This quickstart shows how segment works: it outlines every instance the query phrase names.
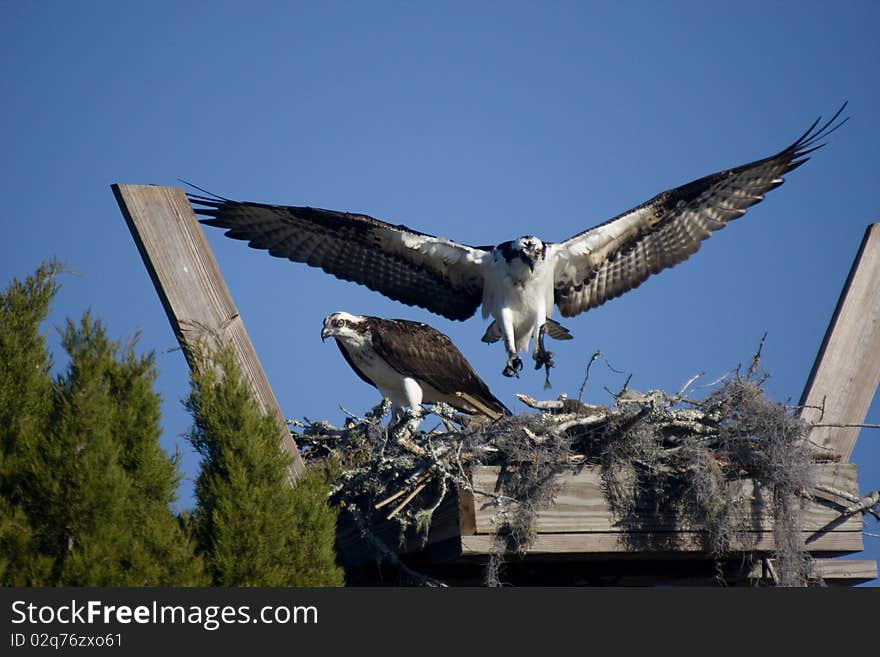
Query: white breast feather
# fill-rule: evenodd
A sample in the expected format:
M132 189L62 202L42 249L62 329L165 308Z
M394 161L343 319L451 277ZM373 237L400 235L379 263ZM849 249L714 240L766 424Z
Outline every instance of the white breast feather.
M345 347L353 362L374 384L383 396L389 399L394 403L404 400L405 389L402 375L388 365L386 361L378 356L370 344L365 340L360 341L346 340Z
M534 336L534 329L545 320L552 315L554 302L554 264L552 260L542 260L537 263L533 274L525 263L518 259L508 263L501 254L496 252L495 256L489 266L484 285L482 312L484 318L491 316L497 319L501 317L501 310L506 308L511 310L513 318L514 340L517 351L522 351L528 348L529 342Z

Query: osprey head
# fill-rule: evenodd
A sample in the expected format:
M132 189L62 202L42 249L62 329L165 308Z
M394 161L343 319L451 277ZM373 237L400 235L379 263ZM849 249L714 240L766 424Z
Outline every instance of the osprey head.
M509 262L515 257L521 259L533 272L536 263L544 258L545 252L545 245L540 239L534 236L524 236L511 242L508 250L510 255L505 252L505 257Z
M330 314L324 318L321 334L322 342L329 337L333 337L344 342L361 342L367 327L363 324L367 318L340 311Z

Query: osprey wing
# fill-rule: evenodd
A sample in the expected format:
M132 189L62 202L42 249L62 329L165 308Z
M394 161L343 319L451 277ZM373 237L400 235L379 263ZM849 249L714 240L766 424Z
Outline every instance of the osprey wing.
M511 413L506 406L496 398L454 344L449 337L426 324L404 320L392 320L372 318L372 343L375 350L390 366L403 375L428 384L440 393L450 396L449 404L465 412L474 412L473 405L467 403L466 399L455 396L463 393L488 409L497 416Z
M564 242L550 246L556 259L555 276L555 301L563 316L575 316L637 287L651 275L682 262L698 250L702 241L734 219L746 213L747 208L763 200L765 193L784 183L782 175L796 168L808 160L808 154L824 145L818 142L842 125L847 119L832 126L845 107L845 103L830 120L816 130L821 117L796 141L775 155L731 169L712 174L674 189L665 191L643 204L596 227L574 236Z
M482 300L483 278L481 266L487 251L416 231L401 225L392 225L365 215L308 207L281 206L188 195L196 213L207 218L202 223L227 229L225 236L246 241L252 248L268 250L271 255L317 267L338 278L358 283L402 303L419 306L450 319L463 320L473 315Z

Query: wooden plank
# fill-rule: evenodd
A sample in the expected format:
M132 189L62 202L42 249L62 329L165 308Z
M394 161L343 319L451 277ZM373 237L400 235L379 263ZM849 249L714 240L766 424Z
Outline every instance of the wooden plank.
M185 354L189 359L189 347L201 339L213 342L215 337L232 345L243 374L263 412L271 414L277 420L282 447L293 459L289 472L291 484L305 466L291 436L283 414L253 347L211 250L183 190L178 188L140 185L113 184L112 189L166 312L175 335Z
M821 577L828 585L853 585L868 582L878 577L877 561L868 560L841 559L812 559L812 573L813 577ZM749 576L750 579L761 579L765 577L762 564L756 563Z
M833 424L863 424L880 378L880 222L868 227L825 335L800 401L802 418L809 422ZM844 460L849 459L859 433L859 427L814 427L810 435L811 441L826 448ZM816 408L824 405L824 415Z
M702 545L702 535L696 532L647 532L637 535L630 533L625 535L620 532L592 532L572 534L538 534L528 551L526 558L563 557L567 559L584 559L606 557L612 553L626 553L643 558L649 556L653 558L675 554L696 556L705 554ZM860 552L863 548L862 533L858 531L834 531L817 536L805 546L809 552L827 555ZM487 557L492 551L494 539L492 535L478 534L461 537L460 556L464 558ZM775 549L771 532L750 535L748 543L735 546L734 551L752 551L769 552ZM634 542L641 543L641 548L633 547ZM804 538L808 539L810 535L804 532Z
M558 478L562 486L552 507L541 512L536 520L535 530L540 533L614 532L642 531L670 531L680 529L673 518L657 515L653 509L643 509L638 527L623 526L608 506L602 488L600 468L593 466L584 468L578 473L565 473ZM843 500L837 500L826 494L817 494L818 500L804 503L802 514L803 530L809 532L826 531L830 528L836 531L861 531L863 524L860 513L841 520L839 514ZM857 471L854 464L816 464L817 483L858 495ZM769 497L760 490L756 492L752 480L738 482L740 495L752 502L752 518L759 520L764 530L772 530L772 516ZM498 508L494 499L476 494L474 498L474 532L478 534L494 534L498 521ZM479 490L495 491L499 470L495 467L479 467L473 471L474 487Z
M867 582L878 578L878 569L877 562L872 560L840 559L814 559L813 564L813 572L830 583L842 583L853 584Z

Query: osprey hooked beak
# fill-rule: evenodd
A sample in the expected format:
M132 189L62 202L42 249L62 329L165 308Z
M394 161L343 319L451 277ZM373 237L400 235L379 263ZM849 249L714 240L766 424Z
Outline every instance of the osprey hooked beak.
M326 321L322 328L321 333L321 339L323 343L327 339L325 338L330 337L331 333L330 328L327 324Z

